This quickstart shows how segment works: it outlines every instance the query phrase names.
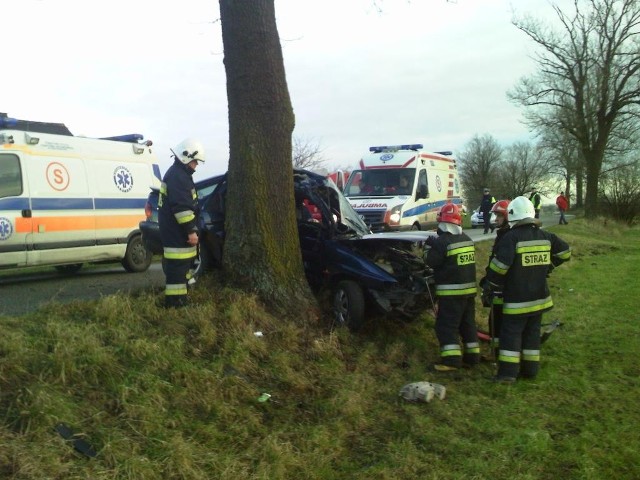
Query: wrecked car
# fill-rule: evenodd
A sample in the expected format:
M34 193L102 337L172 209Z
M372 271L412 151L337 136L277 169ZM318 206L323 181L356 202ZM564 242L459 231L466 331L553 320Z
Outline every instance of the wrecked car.
M356 330L362 326L368 308L375 308L383 312L401 315L410 319L419 315L432 305L430 286L432 273L424 262L426 239L436 232L415 231L380 233L373 234L332 181L324 176L301 169L294 169L294 189L300 246L306 277L315 293L330 291L333 315L336 323ZM226 175L195 183L200 201L199 225L200 229L200 262L205 269L220 267L224 240ZM158 191L152 190L147 207L147 220L140 223L144 243L155 253L162 253L156 214Z

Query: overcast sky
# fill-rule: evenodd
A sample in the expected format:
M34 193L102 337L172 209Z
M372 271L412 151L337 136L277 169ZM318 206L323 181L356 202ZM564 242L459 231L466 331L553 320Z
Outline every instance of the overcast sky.
M511 24L512 12L554 18L547 0L378 0L379 11L372 0L275 0L277 20L283 50L288 84L296 119L295 135L320 147L330 166L351 167L371 145L421 143L429 150L461 151L474 134L490 133L503 145L532 138L521 121L521 110L507 100L506 93L522 77L536 71L531 58L536 46ZM65 123L74 134L97 137L139 132L154 142L163 172L171 165L169 148L189 136L203 140L208 160L196 173L196 179L224 172L228 164L228 118L218 0L3 0L3 67L0 111L19 119Z

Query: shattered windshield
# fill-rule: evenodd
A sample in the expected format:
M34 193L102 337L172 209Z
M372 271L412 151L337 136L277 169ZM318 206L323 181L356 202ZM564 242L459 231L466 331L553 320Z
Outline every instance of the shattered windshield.
M322 182L305 181L301 181L303 177L299 176L296 182L296 191L298 195L304 191L313 203L322 207L324 213L325 223L327 218L330 219L327 223L341 224L347 227L351 231L361 236L371 233L369 229L360 216L351 206L345 197L336 186L332 180L323 177Z
M344 189L345 196L350 197L370 197L404 195L409 195L413 192L415 173L415 168L378 168L380 169L356 170L351 173Z

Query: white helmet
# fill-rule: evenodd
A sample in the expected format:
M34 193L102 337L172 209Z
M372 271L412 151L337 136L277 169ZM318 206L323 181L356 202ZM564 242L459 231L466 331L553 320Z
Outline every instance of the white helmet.
M175 148L171 150L175 157L184 164L187 164L195 160L201 162L205 162L205 151L201 142L192 138L187 138L178 144Z
M524 196L518 196L508 204L507 209L509 224L512 227L520 221L527 218L534 219L535 217L535 209L532 202Z

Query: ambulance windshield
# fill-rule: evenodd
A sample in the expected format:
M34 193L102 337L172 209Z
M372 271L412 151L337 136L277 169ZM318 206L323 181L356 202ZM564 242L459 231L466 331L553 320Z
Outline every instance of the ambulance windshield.
M400 195L411 195L414 187L415 168L379 168L381 169L356 170L351 173L344 189L344 195L348 197L384 197Z

